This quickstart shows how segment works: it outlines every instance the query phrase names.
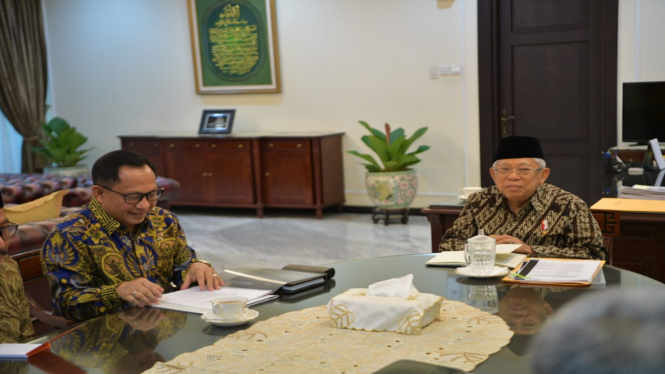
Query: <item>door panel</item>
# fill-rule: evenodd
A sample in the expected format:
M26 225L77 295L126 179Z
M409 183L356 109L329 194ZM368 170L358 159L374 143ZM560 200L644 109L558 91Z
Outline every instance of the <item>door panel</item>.
M255 201L253 183L251 149L245 146L246 152L217 152L209 154L211 174L211 192L210 201L218 202L239 203L253 204Z
M181 192L179 196L175 201L186 201L199 202L206 201L206 197L209 183L209 178L206 176L209 171L205 152L180 149L181 150L168 150L166 154L168 173L167 177L175 180L179 182L181 187Z
M302 141L273 140L267 139L261 141L262 153L262 171L263 199L265 204L289 204L302 205L314 203L312 161L308 140Z
M543 44L541 45L515 46L513 50L512 115L516 118L513 122L512 134L537 137L543 142L554 141L586 141L589 129L586 97L587 96L586 46L582 43Z
M548 152L545 150L547 157L547 164L550 169L557 172L552 172L548 178L547 182L579 196L587 196L591 192L588 190L587 175L583 172L589 168L589 167L586 153L574 154L567 152L560 154L553 152Z
M264 185L264 202L267 204L271 203L288 204L313 204L313 196L311 164L309 155L301 152L271 152L266 155L263 171L270 174L266 175L265 172L263 177Z
M587 4L585 0L514 0L512 10L512 31L517 32L556 31L585 28Z

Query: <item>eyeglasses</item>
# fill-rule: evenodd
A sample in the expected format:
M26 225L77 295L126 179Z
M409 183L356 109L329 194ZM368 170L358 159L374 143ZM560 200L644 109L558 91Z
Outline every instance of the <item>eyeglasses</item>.
M18 226L18 224L14 223L10 223L3 226L0 226L0 236L4 239L8 239L13 236L17 232Z
M124 200L127 204L137 204L142 201L144 197L149 201L153 201L158 200L162 196L164 189L162 188L157 189L144 194L140 193L136 193L124 194L113 190L107 187L99 185L100 187L123 196Z
M522 176L530 176L534 174L536 172L543 170L543 168L536 169L526 168L520 168L500 167L495 167L494 170L498 175L506 176L511 174L514 170L517 175Z

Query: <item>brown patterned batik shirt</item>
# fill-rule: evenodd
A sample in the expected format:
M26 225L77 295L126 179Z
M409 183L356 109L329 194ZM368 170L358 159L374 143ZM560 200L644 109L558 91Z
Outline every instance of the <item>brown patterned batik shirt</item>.
M0 343L20 343L30 338L34 332L27 302L24 294L23 281L20 271L16 262L9 255L4 255L0 267Z
M541 184L532 197L516 216L508 209L506 200L495 185L470 196L466 205L451 229L446 231L439 246L440 251L463 250L468 239L476 235L483 228L485 235L508 235L518 238L533 248L533 257L592 259L605 259L602 234L599 227L587 205L578 197L550 184Z

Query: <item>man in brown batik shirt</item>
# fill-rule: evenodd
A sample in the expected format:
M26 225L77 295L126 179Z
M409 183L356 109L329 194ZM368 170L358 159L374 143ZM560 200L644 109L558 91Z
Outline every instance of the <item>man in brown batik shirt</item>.
M6 240L15 234L18 226L17 224L11 223L7 220L4 210L4 205L0 197L0 316L0 343L13 343L22 342L28 340L34 333L27 302L25 297L22 278L17 263L7 254L7 245Z
M514 136L502 139L490 172L495 185L473 194L469 198L463 210L451 229L447 230L443 237L439 247L441 251L463 250L467 240L477 234L479 229L483 229L485 234L495 239L497 244L522 244L514 252L536 257L595 259L605 259L605 253L601 231L586 204L577 196L545 182L551 171L546 166L543 151L537 138Z

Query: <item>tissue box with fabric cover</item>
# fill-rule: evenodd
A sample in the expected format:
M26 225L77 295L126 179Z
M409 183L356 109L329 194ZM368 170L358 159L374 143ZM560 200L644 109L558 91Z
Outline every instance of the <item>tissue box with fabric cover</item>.
M409 275L401 278L392 279L371 285L367 288L357 288L351 289L331 299L327 305L332 327L371 331L389 331L407 334L420 334L422 329L437 319L444 298L433 294L419 293L412 284L413 275Z

